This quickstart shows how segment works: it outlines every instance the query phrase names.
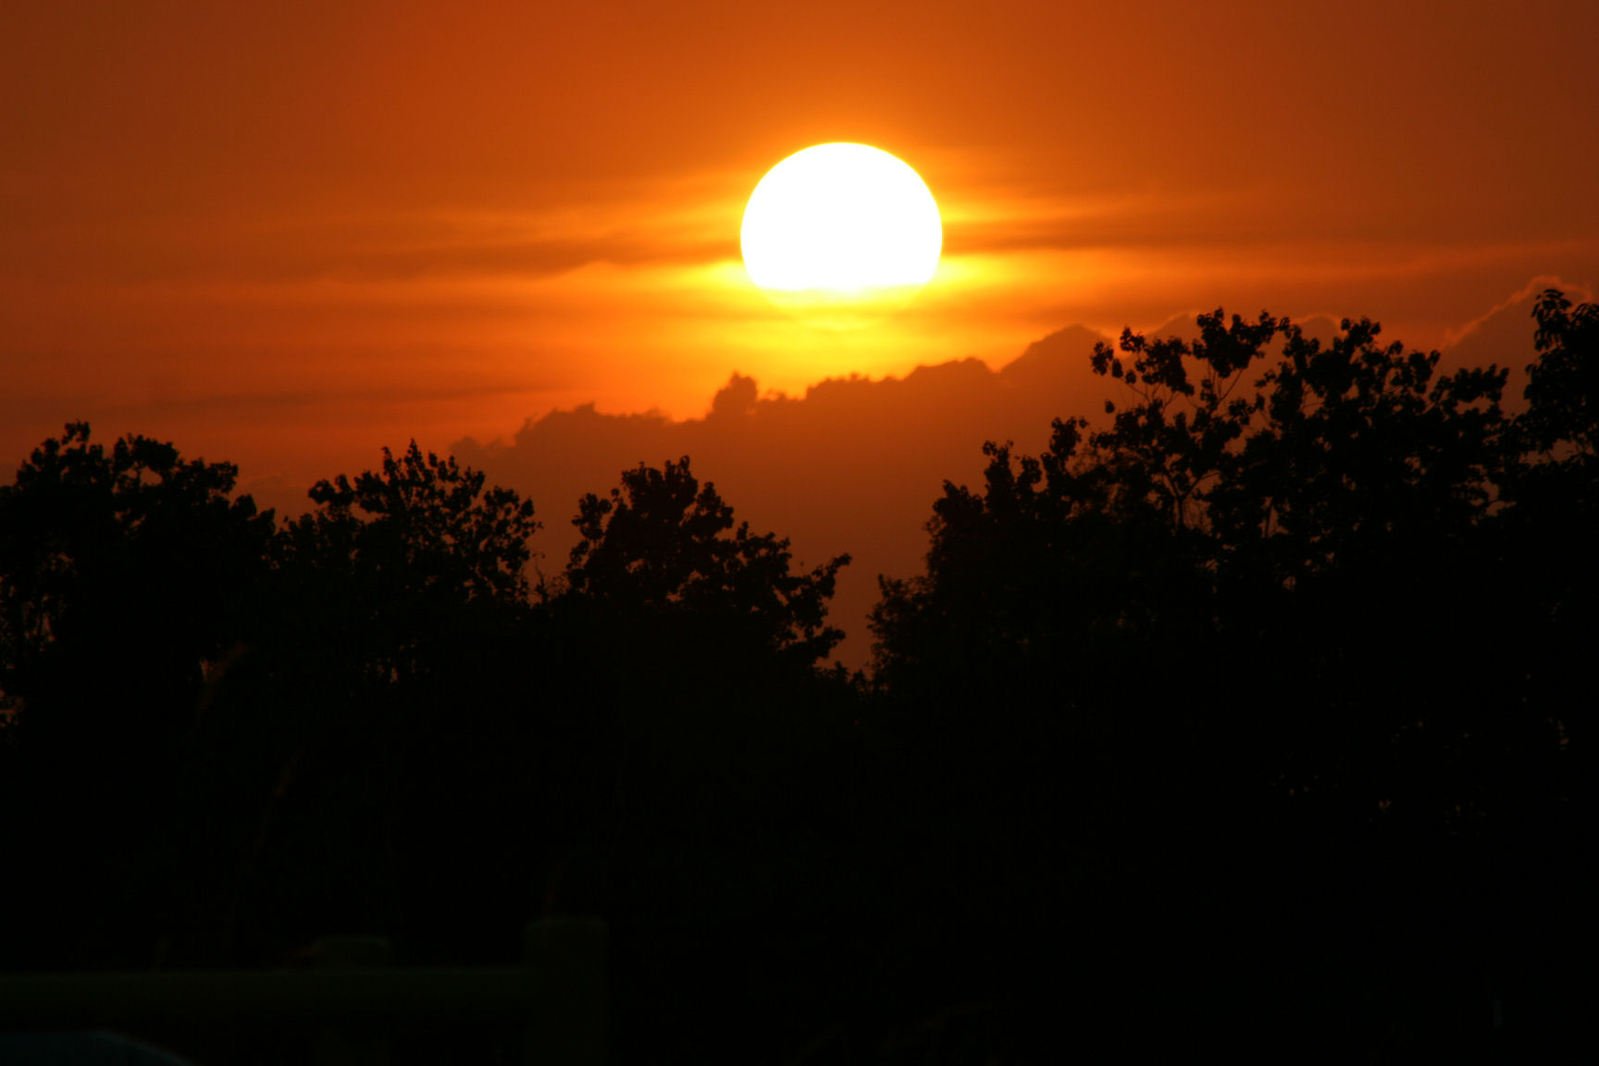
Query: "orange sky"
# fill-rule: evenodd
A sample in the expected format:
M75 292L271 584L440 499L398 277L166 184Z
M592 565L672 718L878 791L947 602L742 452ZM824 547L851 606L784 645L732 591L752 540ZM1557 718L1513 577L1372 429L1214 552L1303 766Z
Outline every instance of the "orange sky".
M373 465L378 445L509 438L528 418L594 400L603 411L699 416L733 369L792 394L829 375L890 375L972 354L998 367L1059 326L1148 326L1193 309L1370 315L1411 343L1433 345L1546 274L1592 289L1599 278L1599 4L1571 3L946 4L744 4L12 3L0 43L0 457L8 465L70 418L91 418L102 436L134 430L175 440L187 454L239 461L245 478L293 482ZM846 334L812 329L777 310L744 279L737 248L741 203L766 168L802 146L826 140L865 140L899 154L924 175L946 215L946 258L938 276L907 311Z

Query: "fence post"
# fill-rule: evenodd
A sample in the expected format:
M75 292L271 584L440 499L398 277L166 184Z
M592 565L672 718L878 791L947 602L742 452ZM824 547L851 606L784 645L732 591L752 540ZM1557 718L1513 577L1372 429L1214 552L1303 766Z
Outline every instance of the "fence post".
M540 993L530 1012L526 1041L527 1066L604 1066L607 1057L608 989L606 966L608 931L603 920L565 916L537 919L524 929L524 961L539 974Z

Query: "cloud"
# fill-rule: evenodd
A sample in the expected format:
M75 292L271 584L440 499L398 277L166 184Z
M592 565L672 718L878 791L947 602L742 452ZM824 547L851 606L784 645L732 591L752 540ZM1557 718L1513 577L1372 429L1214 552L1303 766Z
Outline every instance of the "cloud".
M546 528L537 541L546 573L558 571L575 537L569 521L583 492L606 492L624 468L689 455L698 476L715 483L740 519L791 538L796 556L809 566L846 551L855 559L841 577L834 615L850 634L842 653L855 666L863 662L869 646L864 617L877 598L877 575L906 576L919 571L926 545L922 528L946 478L972 483L981 473L985 440L1014 440L1023 450L1036 451L1046 443L1052 418L1101 409L1107 384L1090 373L1087 358L1100 335L1082 327L1069 327L1041 339L999 371L971 358L922 367L902 377L827 379L799 396L761 392L754 378L734 373L702 417L674 420L657 413L609 414L587 405L531 420L508 442L483 444L469 438L454 445L456 457L533 498Z
M1512 375L1507 392L1509 398L1518 399L1525 384L1525 367L1535 357L1533 308L1540 294L1547 289L1559 289L1575 302L1591 301L1594 297L1589 287L1557 276L1546 275L1532 278L1518 291L1486 312L1447 334L1442 348L1446 366L1478 366L1492 363L1511 369Z
M575 206L558 201L535 210L476 211L423 210L337 213L296 211L248 219L218 216L101 219L44 216L20 219L0 253L0 277L55 283L108 282L143 285L174 282L219 285L253 283L277 285L330 280L367 283L459 278L538 278L575 270L589 264L650 265L701 263L736 254L737 208L722 195L675 205L668 197L673 186L648 186L625 196Z

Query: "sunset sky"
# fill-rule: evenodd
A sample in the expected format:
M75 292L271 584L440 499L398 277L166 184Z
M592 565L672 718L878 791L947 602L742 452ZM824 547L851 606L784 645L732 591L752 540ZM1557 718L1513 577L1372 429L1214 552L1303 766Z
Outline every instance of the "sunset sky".
M1070 324L1112 333L1218 305L1248 313L1370 315L1412 345L1441 346L1542 278L1591 291L1599 277L1599 4L1494 2L871 4L30 3L8 3L0 45L0 456L9 465L69 419L90 418L99 437L137 431L177 441L187 454L240 462L243 482L268 488L373 465L380 444L508 441L528 420L593 401L599 411L699 418L734 370L794 397L827 377L894 375L972 355L997 371L1033 341ZM844 140L883 146L919 170L943 209L946 251L937 276L908 308L851 331L817 330L751 286L738 257L743 201L768 167L808 144ZM557 524L568 501L540 507Z

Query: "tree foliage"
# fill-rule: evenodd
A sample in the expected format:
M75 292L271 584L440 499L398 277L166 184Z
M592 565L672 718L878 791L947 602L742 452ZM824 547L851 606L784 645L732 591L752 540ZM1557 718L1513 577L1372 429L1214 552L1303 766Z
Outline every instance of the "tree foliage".
M1573 308L1571 301L1559 290L1545 290L1532 312L1537 323L1535 342L1540 358L1528 368L1529 382L1525 393L1530 407L1520 422L1531 448L1546 454L1564 451L1566 461L1590 467L1599 460L1599 304L1584 303Z
M436 675L445 667L453 676L465 649L486 639L485 628L505 624L506 616L526 606L530 590L526 568L530 555L529 540L539 528L532 504L506 488L489 485L483 472L461 468L453 458L423 452L414 441L399 457L385 448L379 469L317 482L308 492L315 509L288 524L278 537L276 556L282 609L303 619L302 626L284 624L279 632L309 645L311 655L333 655L345 668L360 667L370 678L389 679L419 672Z
M138 436L100 447L81 424L39 447L0 497L0 849L19 873L0 882L0 965L277 964L324 933L384 933L418 962L508 962L517 925L549 910L598 911L613 924L623 1059L702 1046L708 1009L728 1016L720 1055L744 1060L754 1039L798 1047L824 1018L877 1040L887 1019L954 1001L986 1003L1014 1049L1058 1051L1056 1017L1127 1033L1156 1005L1175 1031L1338 1033L1347 1057L1451 1032L1504 986L1515 1018L1572 998L1538 971L1596 887L1578 861L1593 773L1584 673L1599 626L1596 382L1599 310L1550 291L1539 300L1524 411L1506 413L1504 369L1441 370L1439 356L1383 342L1376 323L1349 319L1325 342L1283 318L1200 315L1191 339L1124 336L1094 350L1091 369L1124 389L1099 418L1061 417L1038 456L990 442L980 485L947 484L932 508L925 573L882 582L871 682L820 667L841 637L826 615L844 555L807 569L777 533L756 533L684 459L624 470L616 487L577 501L577 545L552 581L528 581L534 505L414 443L373 470L313 485L310 512L282 525L234 493L235 471Z
M335 565L351 568L390 593L397 589L417 594L506 601L524 600L530 590L525 568L530 557L529 538L539 529L532 504L507 488L488 486L483 472L460 468L455 459L422 452L414 440L400 458L385 447L380 470L318 482L308 493L317 509L288 526L287 547L313 565Z
M1438 355L1381 344L1375 323L1347 320L1330 344L1311 338L1286 319L1227 317L1219 311L1198 317L1196 338L1149 340L1131 331L1094 351L1092 367L1132 392L1130 405L1106 404L1109 423L1094 430L1081 418L1056 421L1050 448L1035 459L992 444L981 492L949 484L934 507L926 576L887 584L874 618L878 672L889 688L936 706L986 692L998 704L1043 700L1070 722L1107 714L1126 743L1155 752L1148 738L1227 736L1222 748L1295 793L1338 786L1360 802L1392 805L1393 771L1378 772L1425 721L1429 752L1497 735L1472 709L1510 699L1510 671L1478 679L1476 695L1426 665L1453 648L1491 649L1510 611L1499 519L1515 433L1499 403L1508 372L1492 366L1438 374ZM1184 689L1246 653L1256 681L1203 685L1170 702L1139 697L1129 678ZM1453 811L1464 801L1460 775L1439 771L1422 806ZM1283 710L1283 694L1307 684L1317 695ZM1475 635L1460 631L1463 610L1485 618ZM1418 717L1415 700L1433 700L1443 709ZM1146 724L1128 737L1127 718Z
M842 555L807 572L794 573L789 542L773 533L753 534L747 522L735 524L732 511L709 482L700 485L686 457L657 469L641 465L622 474L621 484L606 496L585 495L574 520L581 538L572 550L565 578L571 594L592 602L682 618L719 618L733 628L725 635L807 665L825 657L842 638L842 631L826 623L827 604L834 591L838 570L850 561Z
M1434 987L1455 987L1467 972L1503 981L1505 946L1534 926L1549 937L1581 898L1561 850L1582 824L1592 768L1584 721L1566 694L1588 687L1579 667L1598 631L1592 450L1596 312L1547 293L1537 307L1539 359L1530 369L1526 414L1510 417L1500 405L1508 373L1495 365L1441 374L1438 355L1382 343L1376 323L1350 319L1324 344L1283 318L1200 315L1195 338L1148 339L1130 331L1093 352L1092 369L1127 388L1129 401L1106 403L1107 420L1058 419L1048 449L1035 458L992 443L981 487L946 484L933 509L925 574L885 583L874 617L876 679L899 728L926 747L938 772L924 786L969 854L1004 853L1009 906L1049 929L1053 902L1069 897L1119 921L1171 967L1188 952L1238 960L1234 973L1295 972L1309 956L1368 990L1384 979L1349 951L1355 942ZM1459 929L1488 910L1508 917L1481 934L1482 957L1458 957ZM1307 1023L1315 1008L1255 982L1255 997ZM1025 886L1060 882L1074 887L1033 899ZM1276 944L1271 929L1294 930L1297 956ZM986 891L958 882L953 897Z
M32 453L10 485L0 487L0 639L6 653L0 663L0 690L14 706L87 701L87 691L115 686L126 700L148 687L160 688L174 704L165 713L182 714L183 692L198 686L203 669L248 627L250 593L257 588L273 528L272 513L258 513L249 497L232 498L237 469L231 464L181 459L173 445L140 436L123 437L108 449L92 440L88 423L74 423Z
M172 827L180 806L176 781L192 753L186 744L203 712L208 678L259 622L254 609L265 579L273 519L246 498L233 498L234 466L181 458L173 445L138 436L123 437L108 448L92 441L87 423L74 423L32 453L11 485L0 487L0 690L10 723L0 734L0 847L15 873L0 893L0 910L25 917L6 931L11 957L76 961L138 958L151 942L166 893L152 826ZM102 885L120 889L113 898L99 896Z

